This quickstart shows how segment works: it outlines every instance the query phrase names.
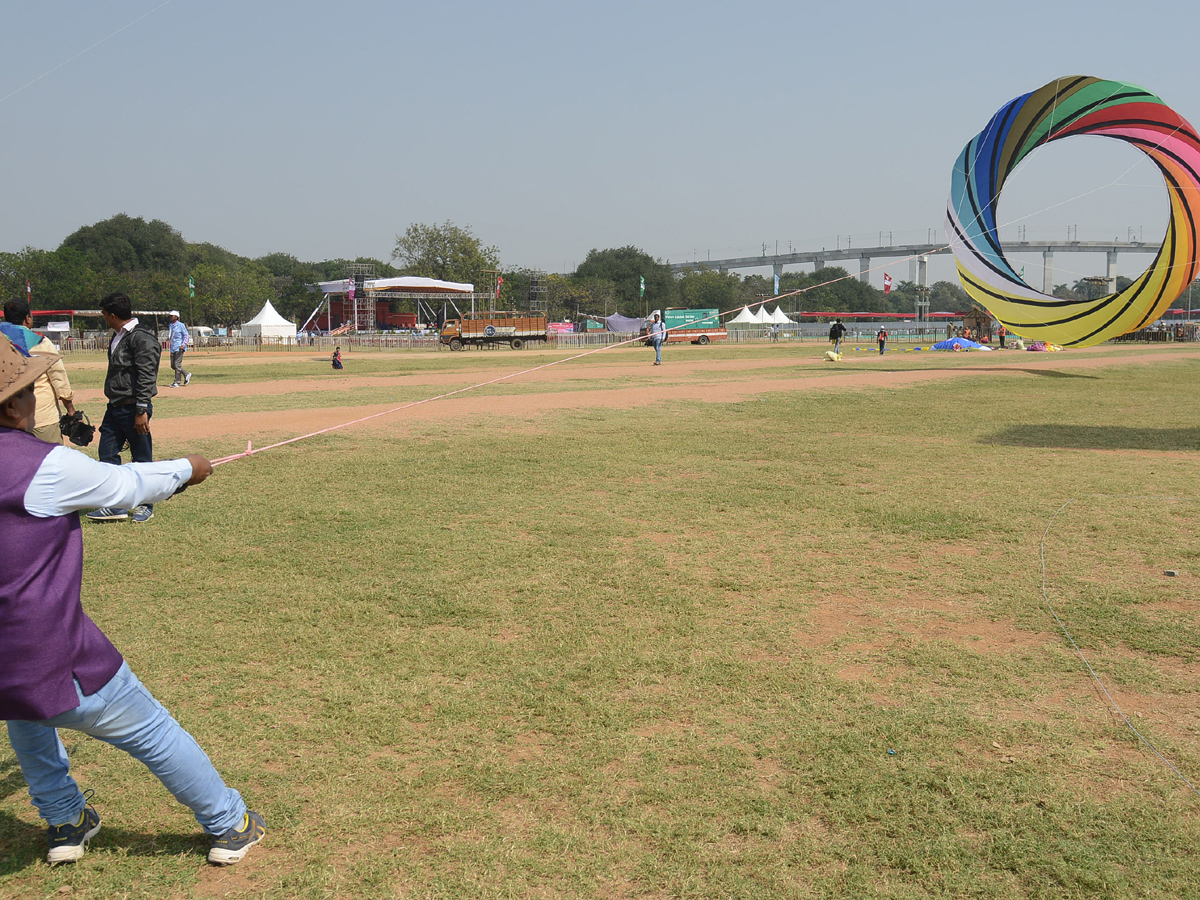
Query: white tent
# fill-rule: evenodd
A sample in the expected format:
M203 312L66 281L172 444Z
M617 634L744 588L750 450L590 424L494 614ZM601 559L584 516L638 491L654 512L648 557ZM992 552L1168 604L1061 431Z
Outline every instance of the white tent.
M736 317L730 320L728 324L757 324L758 320L753 313L750 312L747 305L740 311Z
M754 314L754 321L758 324L769 324L773 321L771 317L767 312L764 304L759 306L758 310Z
M268 300L258 314L252 319L244 324L241 329L243 337L260 338L265 342L278 342L282 340L295 339L297 332L296 325L282 317Z
M775 312L771 316L770 321L775 324L791 324L792 320L787 315L782 312L781 307L777 306Z

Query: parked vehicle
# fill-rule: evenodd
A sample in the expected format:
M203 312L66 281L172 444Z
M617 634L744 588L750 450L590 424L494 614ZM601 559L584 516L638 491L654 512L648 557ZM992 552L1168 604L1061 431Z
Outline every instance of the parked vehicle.
M667 329L666 343L676 343L687 342L702 345L727 339L728 333L721 321L718 309L703 309L669 308L663 312L663 321Z
M517 351L530 341L546 343L547 337L547 320L544 313L509 311L469 313L459 318L447 319L440 333L440 342L453 350L460 350L468 346L476 346L506 344Z

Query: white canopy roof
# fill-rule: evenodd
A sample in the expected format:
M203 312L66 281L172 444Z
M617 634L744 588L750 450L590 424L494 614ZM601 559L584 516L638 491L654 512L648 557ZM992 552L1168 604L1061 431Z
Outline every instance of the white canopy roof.
M753 324L758 322L754 314L750 312L747 305L739 312L737 316L730 320L728 324Z
M469 293L475 291L472 283L458 283L417 276L402 276L390 278L374 279L363 282L366 290L385 291L397 291L419 293ZM346 294L349 290L349 279L341 279L327 282L320 282L319 286L324 294Z
M767 312L764 304L759 306L757 310L754 314L754 321L759 324L768 324L773 321L771 317Z
M781 307L777 306L771 317L770 321L775 324L790 324L792 321L787 315L782 312Z

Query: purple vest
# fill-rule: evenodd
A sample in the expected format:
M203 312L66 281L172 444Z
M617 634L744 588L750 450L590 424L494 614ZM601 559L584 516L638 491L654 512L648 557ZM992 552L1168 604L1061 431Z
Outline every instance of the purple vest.
M83 555L81 530L78 513L48 518L33 517L24 509L24 495L37 470L54 446L24 432L0 427L0 539L4 558L0 566L0 719L37 720L50 718L79 706L73 679L77 679L85 696L95 693L117 673L123 657L82 610L80 598Z

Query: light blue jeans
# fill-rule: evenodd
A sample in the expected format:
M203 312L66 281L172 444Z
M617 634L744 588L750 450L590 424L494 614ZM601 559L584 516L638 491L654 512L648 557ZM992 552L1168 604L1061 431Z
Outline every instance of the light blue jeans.
M247 808L238 791L228 788L198 744L139 681L124 661L115 676L97 692L85 697L75 682L80 706L52 718L38 721L7 721L7 730L33 802L41 817L54 826L76 822L85 805L85 798L69 772L69 760L56 729L64 728L88 734L125 751L146 765L179 802L190 808L205 832L216 837L240 825Z
M656 355L655 363L661 363L661 356L662 344L663 342L660 338L656 340L652 340Z

